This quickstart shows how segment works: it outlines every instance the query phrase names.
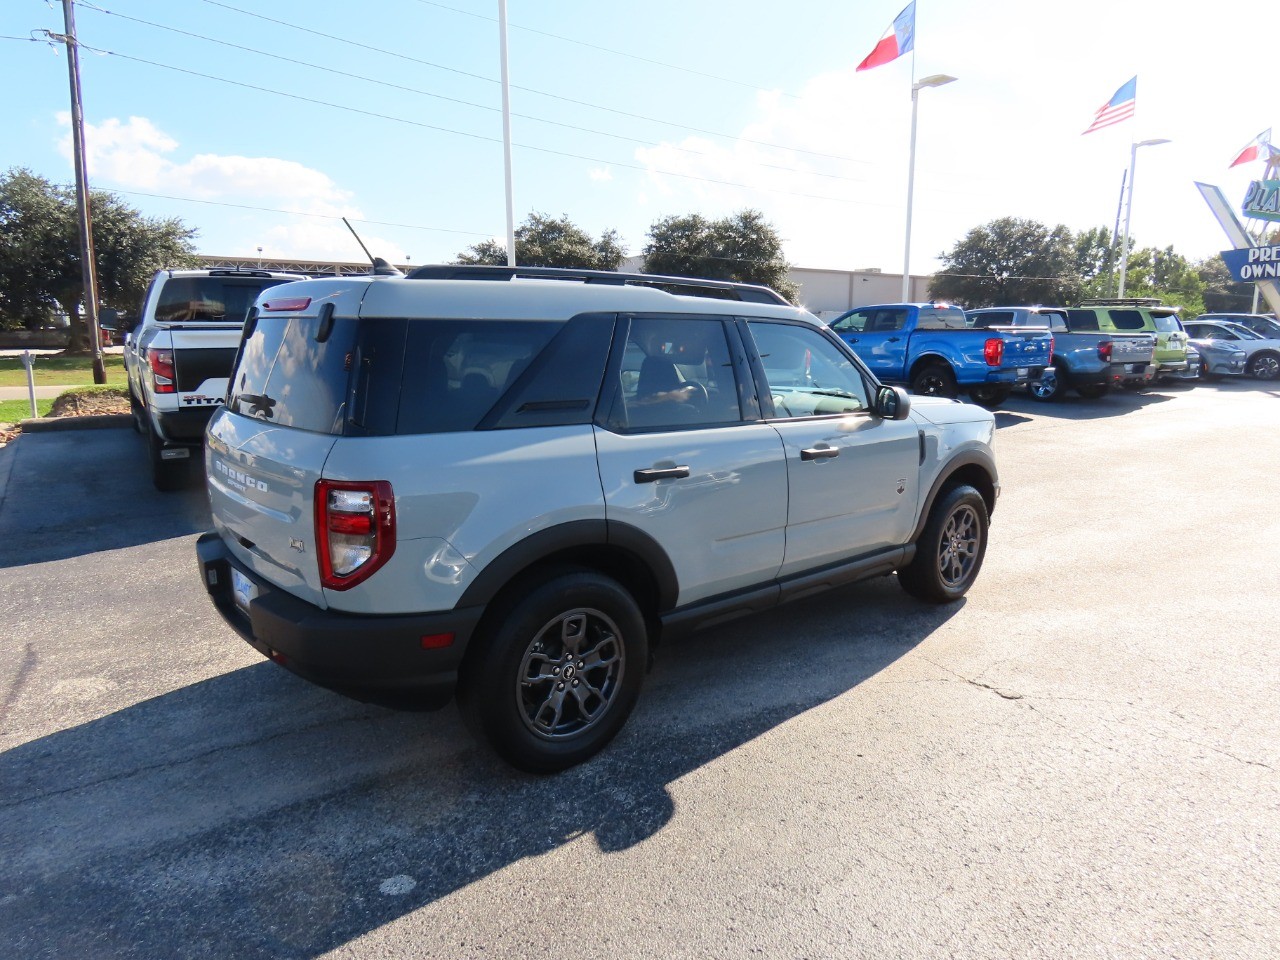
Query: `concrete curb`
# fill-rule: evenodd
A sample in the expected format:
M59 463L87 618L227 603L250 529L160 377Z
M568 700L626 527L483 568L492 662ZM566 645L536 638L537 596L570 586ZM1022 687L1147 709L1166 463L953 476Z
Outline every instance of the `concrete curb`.
M103 429L129 427L132 423L131 414L103 414L97 415L27 419L20 422L19 429L24 433L56 432L83 429Z

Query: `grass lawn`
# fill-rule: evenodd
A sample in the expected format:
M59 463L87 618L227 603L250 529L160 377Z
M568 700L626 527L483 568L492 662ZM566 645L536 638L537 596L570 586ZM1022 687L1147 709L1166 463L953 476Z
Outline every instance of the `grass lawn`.
M92 357L64 357L48 355L36 355L33 368L36 385L88 385L93 383ZM20 357L0 357L0 386L27 386L26 371ZM108 385L127 386L122 357L118 355L105 355L104 359Z
M15 423L30 418L30 403L28 398L19 400L0 400L0 423ZM54 402L54 399L37 399L37 405L38 415L42 417L48 414Z

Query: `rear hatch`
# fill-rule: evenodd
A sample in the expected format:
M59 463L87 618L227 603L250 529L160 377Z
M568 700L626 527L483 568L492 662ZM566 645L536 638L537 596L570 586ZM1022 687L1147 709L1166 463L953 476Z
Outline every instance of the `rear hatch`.
M368 281L319 280L279 287L262 297L266 304L284 306L250 317L226 406L213 418L206 435L206 472L213 520L229 549L244 566L272 584L322 608L326 606L320 580L314 521L314 490L332 448L343 431L348 408L358 305Z
M1175 311L1152 309L1150 313L1157 332L1157 340L1154 359L1162 365L1184 364L1187 359L1187 337Z

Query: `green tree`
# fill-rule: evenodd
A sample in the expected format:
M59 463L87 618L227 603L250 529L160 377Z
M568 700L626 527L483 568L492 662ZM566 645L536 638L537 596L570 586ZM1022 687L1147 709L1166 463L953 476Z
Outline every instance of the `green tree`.
M1162 249L1151 247L1130 250L1127 264L1125 297L1155 297L1166 305L1183 307L1184 315L1194 316L1204 312L1204 282L1200 279L1199 271L1170 246Z
M1197 264L1195 268L1203 286L1203 300L1206 312L1250 312L1252 308L1254 285L1250 283L1235 281L1221 256L1216 254Z
M747 209L724 219L710 220L698 214L668 217L651 224L644 253L644 273L723 280L768 286L793 302L798 298L798 286L789 279L789 266L783 254L781 237L758 210Z
M602 270L615 271L625 255L615 230L606 230L597 241L564 216L557 219L533 211L523 223L514 230L517 265ZM469 248L458 256L458 264L507 265L507 248L493 240L486 240Z
M1005 217L973 229L949 251L942 254L942 268L930 283L929 295L936 299L954 301L968 307L1023 304L1059 304L1073 302L1079 295L1081 284L1078 268L1076 237L1064 226L1049 227L1036 221Z
M0 178L0 324L7 326L32 325L45 321L60 306L71 318L71 340L67 352L85 352L89 350L88 332L80 310L84 295L78 222L74 188L57 185L24 169L12 168ZM191 242L197 232L177 219L148 218L107 191L90 191L90 206L100 304L128 314L136 310L152 274L159 268L191 266L197 262Z

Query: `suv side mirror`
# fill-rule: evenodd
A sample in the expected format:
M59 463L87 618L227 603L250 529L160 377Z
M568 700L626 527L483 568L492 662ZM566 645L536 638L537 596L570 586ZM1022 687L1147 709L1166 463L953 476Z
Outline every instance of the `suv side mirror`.
M906 419L910 411L910 397L904 388L893 386L880 386L876 392L874 408L874 413L885 420L898 421Z

